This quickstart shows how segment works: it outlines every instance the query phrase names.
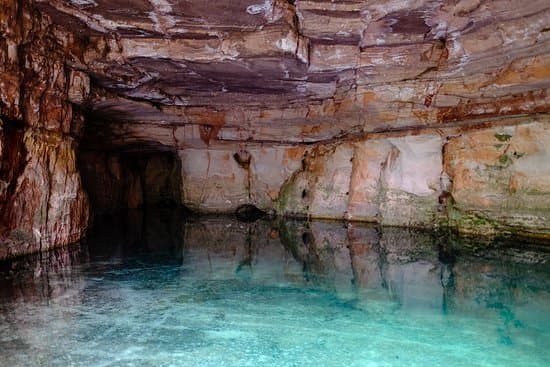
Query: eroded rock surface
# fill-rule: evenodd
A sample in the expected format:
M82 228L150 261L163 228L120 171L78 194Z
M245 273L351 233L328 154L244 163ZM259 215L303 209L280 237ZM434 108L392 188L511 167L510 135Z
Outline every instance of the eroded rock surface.
M54 27L26 1L0 1L0 131L0 173L0 258L13 257L75 242L83 236L88 226L88 199L83 189L76 161L76 151L83 121L82 114L69 102L84 99L89 89L89 81L83 74L79 79L67 64L71 47L77 47L71 33L61 31Z
M550 70L550 8L545 0L528 1L519 7L514 2L473 0L307 1L266 0L262 1L143 0L130 2L111 0L1 0L0 68L1 164L0 193L5 238L14 233L33 245L21 253L79 239L86 227L88 207L73 154L79 144L90 167L131 152L167 152L180 158L180 203L201 212L231 212L244 203L289 215L371 221L394 225L425 226L454 226L466 231L486 234L507 231L548 237L550 184L547 161ZM136 207L143 203L137 178L97 179L121 187L102 190L100 186L88 188L94 201L111 203L113 207ZM3 245L0 257L19 253ZM95 170L99 176L109 172L108 162ZM25 201L24 210L14 204Z

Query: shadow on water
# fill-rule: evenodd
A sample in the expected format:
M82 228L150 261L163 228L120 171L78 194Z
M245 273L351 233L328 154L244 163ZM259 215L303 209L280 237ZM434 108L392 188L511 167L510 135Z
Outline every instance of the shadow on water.
M14 304L60 302L78 308L94 299L90 294L104 283L131 285L131 292L118 295L108 291L108 297L122 297L116 303L139 292L169 292L175 292L174 301L177 305L199 304L210 307L250 297L250 304L273 304L289 301L313 308L323 300L322 323L330 323L343 318L366 317L381 323L392 324L392 316L401 312L429 312L451 320L456 316L498 320L495 333L501 345L511 345L525 337L517 333L527 330L532 334L550 327L547 313L550 309L550 247L513 239L488 242L414 229L388 228L338 222L271 219L246 222L229 217L191 217L178 210L150 209L97 218L94 228L85 242L68 248L3 264L0 276L0 315L4 315L4 322L17 324L17 315L10 311ZM214 322L225 323L228 311L222 308L214 313ZM168 306L159 301L155 304L161 314ZM203 331L195 330L198 344ZM540 343L550 341L547 334ZM102 303L109 304L109 299L101 299ZM10 348L19 348L11 341Z

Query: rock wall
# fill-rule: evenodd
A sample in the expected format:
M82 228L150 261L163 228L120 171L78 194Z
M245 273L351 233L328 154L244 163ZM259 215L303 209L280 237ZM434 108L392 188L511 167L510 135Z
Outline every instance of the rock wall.
M182 165L182 202L191 209L204 212L232 212L241 204L252 204L264 209L276 209L274 204L278 201L281 187L302 165L303 154L308 150L303 146L289 146L279 145L263 146L255 144L248 145L242 144L227 144L214 149L185 149L178 152Z
M512 233L545 237L550 236L550 168L548 164L550 125L547 116L496 120L473 126L373 134L314 145L287 145L227 144L207 149L184 149L179 152L182 162L182 202L194 210L205 212L232 212L240 205L248 203L289 216L375 222L386 225L439 228L450 226L463 232L489 235Z
M39 251L77 241L85 234L88 221L88 199L82 187L75 154L83 122L82 114L71 104L82 102L89 90L89 81L86 75L67 66L71 52L79 47L73 36L54 27L26 1L1 0L0 5L0 223L0 259Z
M207 144L201 140L200 129L175 126L141 126L131 123L110 125L108 144L119 147L129 144L155 144L176 149L181 163L181 202L192 210L210 213L230 213L243 204L253 204L262 209L289 216L367 221L388 225L437 228L450 226L464 232L492 236L498 233L513 233L548 238L550 225L548 143L550 120L546 113L533 115L475 120L438 127L421 127L396 131L370 132L310 143L257 142L213 140Z
M454 201L452 205L453 210L449 214L449 223L470 232L495 233L508 230L531 235L550 236L550 122L546 119L530 121L518 125L494 127L451 137L445 147L443 160L445 171L451 181L449 191Z
M448 227L486 235L512 232L547 237L549 224L546 152L550 106L550 20L547 1L531 1L519 7L511 1L383 0L340 2L327 0L267 1L261 4L245 0L227 2L211 1L207 9L202 0L164 3L144 1L134 8L109 0L80 5L68 0L48 1L37 0L37 7L72 32L84 25L89 43L84 63L94 80L89 107L91 141L97 149L160 148L176 152L181 162L181 203L198 212L229 213L244 203L289 216L358 220L398 226Z
M457 228L464 232L488 235L513 232L533 236L549 237L550 181L547 162L550 102L550 20L547 0L530 1L519 8L510 1L384 1L272 0L259 5L246 0L205 2L201 0L178 2L136 1L130 5L112 0L81 1L63 0L0 0L0 258L11 257L73 242L83 237L89 221L89 203L78 171L82 166L97 212L157 203L168 199L200 212L231 212L244 203L284 215L366 221L388 225ZM142 155L169 151L174 161L127 158L130 151Z

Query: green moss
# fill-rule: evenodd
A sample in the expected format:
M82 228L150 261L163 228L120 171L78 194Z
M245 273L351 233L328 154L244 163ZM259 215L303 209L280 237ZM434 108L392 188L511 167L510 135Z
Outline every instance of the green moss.
M286 186L283 186L280 190L278 197L276 201L278 205L277 205L279 209L279 212L283 213L287 205L289 199L288 195L288 191Z
M504 133L498 133L494 135L497 140L501 142L506 142L510 140L512 136L513 135L511 135Z
M442 218L438 221L437 226L437 227L442 228L448 228L450 226L450 222L448 218Z
M511 158L506 154L502 154L498 159L500 164L506 166L510 165L512 162Z
M465 212L455 207L448 208L448 228L463 234L468 234L476 236L478 235L491 237L495 235L497 230L499 227L498 223L485 216L477 212ZM446 221L441 221L442 226Z
M474 217L471 217L471 224L472 224L476 226L485 226L490 224L490 223L487 219L480 217L476 216L472 216Z

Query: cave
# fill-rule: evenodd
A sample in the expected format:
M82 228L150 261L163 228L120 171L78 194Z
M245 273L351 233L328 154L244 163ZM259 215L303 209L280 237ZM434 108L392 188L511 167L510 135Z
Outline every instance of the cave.
M265 365L354 364L361 358L384 365L443 364L429 354L439 343L422 332L424 361L407 352L395 352L380 340L367 340L360 326L367 313L387 316L391 325L404 324L413 335L417 307L433 317L435 308L455 329L428 318L439 338L450 332L448 365L465 365L451 345L470 351L466 360L485 358L488 365L510 365L515 355L526 359L526 365L544 365L548 334L537 329L536 322L546 322L550 227L550 9L546 0L525 2L470 0L210 0L0 0L0 293L7 301L40 299L55 308L57 293L72 292L90 315L87 291L110 299L106 313L125 307L133 318L169 311L177 336L153 323L133 324L128 335L182 342L185 352L168 342L168 360L150 359L141 351L163 349L151 341L135 348L96 334L91 323L76 323L102 344L106 339L127 351L121 364L182 365L244 365L263 360ZM3 356L13 365L22 365L20 345L30 345L38 357L28 365L40 365L40 358L91 365L86 347L76 356L61 343L58 356L29 335L45 335L38 328L19 333L16 320L33 314L23 307L20 314L5 312L0 298L0 316L14 336ZM307 342L320 324L327 328L318 343L334 346L336 334L348 341L348 347L325 356ZM216 353L190 357L212 339L217 348L231 349L231 363ZM370 331L380 328L406 348L412 348L395 328L369 321ZM354 340L383 345L365 356ZM287 351L290 344L312 352L310 361ZM303 321L302 341L286 322L291 319ZM228 328L232 320L255 317L241 330ZM484 357L467 340L475 340L493 353ZM343 334L341 314L354 321L349 334ZM187 307L198 317L181 321L178 310ZM305 303L319 312L309 318L301 316ZM254 327L263 313L271 330ZM142 290L170 305L160 309ZM480 314L488 314L490 326L484 329L478 319ZM478 321L469 330L461 311ZM383 300L379 309L364 295ZM308 302L289 299L289 294L301 294ZM121 335L124 322L112 314ZM109 298L109 285L122 295ZM103 355L104 365L119 357ZM134 271L141 276L117 281ZM72 329L60 327L59 334L69 335ZM98 287L77 287L98 281Z
M85 237L95 214L166 204L184 207L198 214L232 214L247 205L274 216L341 220L417 228L446 229L484 237L522 236L545 241L550 235L549 155L548 110L549 34L544 4L535 1L513 18L510 4L466 0L385 4L375 2L269 1L259 4L214 1L210 7L199 1L136 1L135 8L109 0L78 1L4 0L2 7L0 136L1 168L0 203L2 211L0 258L6 259L71 244Z
M78 166L81 173L83 186L89 198L91 211L96 215L106 214L129 209L141 209L153 207L182 207L181 200L181 172L179 158L175 153L168 150L145 148L141 146L137 149L128 148L112 151L99 151L82 147L79 152L79 162Z

